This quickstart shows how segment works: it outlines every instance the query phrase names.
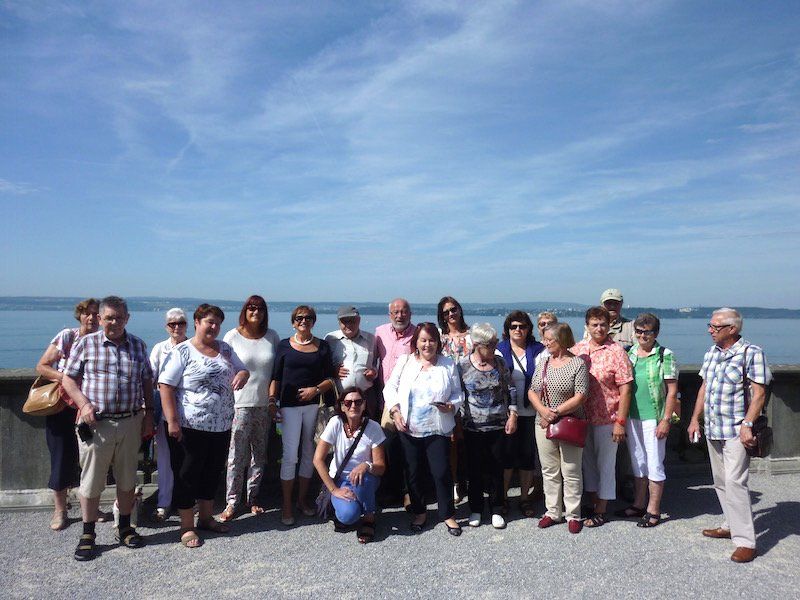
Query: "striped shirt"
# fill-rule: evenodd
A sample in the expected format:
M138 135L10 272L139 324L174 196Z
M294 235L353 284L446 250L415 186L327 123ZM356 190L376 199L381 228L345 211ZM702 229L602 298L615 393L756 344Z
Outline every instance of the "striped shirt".
M137 410L143 406L143 384L152 385L152 372L145 343L141 339L126 332L123 339L118 345L108 339L102 330L85 336L75 342L64 372L74 379L82 377L81 390L91 402L98 413L117 413Z
M746 347L747 379L766 386L771 380L772 376L762 349L740 338L733 346L724 350L715 345L707 351L699 374L705 384L704 413L706 437L712 440L726 440L739 436L739 428L746 414L743 383L745 351Z

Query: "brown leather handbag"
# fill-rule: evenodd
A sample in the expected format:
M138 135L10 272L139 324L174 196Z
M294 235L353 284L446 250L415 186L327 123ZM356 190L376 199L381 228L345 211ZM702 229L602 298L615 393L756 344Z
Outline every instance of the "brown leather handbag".
M63 397L63 390L60 383L51 381L39 375L32 385L29 392L28 397L22 409L24 413L34 416L47 416L59 413L66 407L66 403Z

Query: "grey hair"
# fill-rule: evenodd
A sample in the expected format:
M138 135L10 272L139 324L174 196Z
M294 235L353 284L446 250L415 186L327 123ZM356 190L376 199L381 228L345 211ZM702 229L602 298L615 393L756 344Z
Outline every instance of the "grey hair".
M492 342L497 342L498 338L497 331L488 323L476 323L471 326L470 330L470 334L473 344L488 344Z
M121 297L111 295L113 296L106 296L101 300L99 308L101 313L105 307L108 307L117 310L122 310L126 316L129 314L128 307L126 300Z
M165 322L168 323L173 320L178 319L185 321L188 321L184 310L178 307L175 307L168 310L165 315Z
M728 307L722 307L712 312L712 317L719 315L725 318L726 325L732 325L738 333L742 331L743 321L741 314L736 309Z

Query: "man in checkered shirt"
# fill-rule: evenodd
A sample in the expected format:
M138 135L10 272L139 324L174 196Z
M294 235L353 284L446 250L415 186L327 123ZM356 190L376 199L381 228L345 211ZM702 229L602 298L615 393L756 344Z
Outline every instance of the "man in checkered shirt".
M690 440L700 433L699 417L703 412L714 484L724 515L723 524L717 528L702 530L705 537L733 539L735 550L730 558L735 562L751 562L757 554L753 519L748 485L750 458L745 449L756 445L752 431L753 423L761 413L765 403L766 388L772 377L762 349L741 338L742 317L735 309L721 308L713 312L708 328L712 339L716 343L706 352L700 374L703 380L688 429ZM749 406L746 406L745 383L749 384Z
M65 368L62 382L63 388L79 409L78 420L86 430L79 440L81 472L80 498L83 521L83 532L74 556L76 560L90 560L96 556L95 525L100 496L105 486L107 470L113 465L119 511L118 539L121 545L131 548L141 547L145 542L130 524L130 515L134 499L139 448L143 437L151 437L153 430L153 395L152 374L146 346L141 339L126 332L129 315L125 299L110 295L100 302L100 331L81 337L73 348Z

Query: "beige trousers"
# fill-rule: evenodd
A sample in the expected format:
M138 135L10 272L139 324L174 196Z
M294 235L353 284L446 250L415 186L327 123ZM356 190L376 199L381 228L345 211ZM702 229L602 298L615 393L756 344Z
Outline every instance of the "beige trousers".
M582 464L582 448L565 443L546 439L546 431L537 423L535 427L535 434L541 466L546 509L546 515L555 520L560 520L563 514L569 520L581 519L581 499L583 491Z
M715 490L724 514L724 520L721 527L730 530L733 543L737 547L756 548L756 543L751 503L748 485L750 459L739 437L726 440L707 440Z

